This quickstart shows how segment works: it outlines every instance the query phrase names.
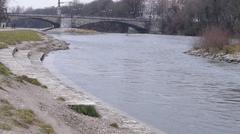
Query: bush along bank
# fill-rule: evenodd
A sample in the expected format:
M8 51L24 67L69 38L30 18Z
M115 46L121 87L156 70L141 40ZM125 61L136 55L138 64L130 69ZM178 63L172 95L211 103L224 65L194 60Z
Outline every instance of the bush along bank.
M230 34L223 29L219 27L207 27L203 32L200 39L197 40L193 46L193 48L185 53L196 56L209 58L210 59L227 62L230 63L240 63L240 45L239 41L232 41L230 37Z

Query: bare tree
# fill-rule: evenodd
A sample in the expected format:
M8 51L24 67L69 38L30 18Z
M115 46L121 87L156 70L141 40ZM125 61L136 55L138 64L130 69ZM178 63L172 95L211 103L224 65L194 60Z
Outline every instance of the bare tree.
M136 18L137 17L142 16L144 8L145 0L122 0L121 3L122 1L124 5L127 12L128 12L129 16Z
M25 12L25 8L20 6L15 6L17 7L12 7L10 10L11 13L24 13ZM27 11L27 10L26 9L26 11Z
M0 0L0 22L1 22L7 19L6 9L5 5L6 7L6 0Z

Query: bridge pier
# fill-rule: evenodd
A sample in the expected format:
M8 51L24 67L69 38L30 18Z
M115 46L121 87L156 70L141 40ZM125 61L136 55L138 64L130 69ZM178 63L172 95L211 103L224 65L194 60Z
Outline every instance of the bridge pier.
M159 24L157 21L152 21L150 25L148 26L150 26L149 29L149 33L158 34L160 34L160 30L161 32Z
M60 28L72 28L72 18L61 18L60 24Z

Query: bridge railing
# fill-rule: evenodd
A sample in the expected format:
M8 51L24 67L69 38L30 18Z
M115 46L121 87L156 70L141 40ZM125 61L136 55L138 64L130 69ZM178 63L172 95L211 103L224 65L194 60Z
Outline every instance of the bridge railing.
M113 17L100 17L86 16L73 16L73 18L77 18L90 19L96 19L100 20L98 19L103 20L111 20L126 21L143 21L141 22L150 21L148 19L142 18L127 18Z
M85 19L92 19L105 20L112 21L110 20L115 21L133 21L144 22L148 22L149 20L150 19L142 18L128 18L112 17L101 17L85 16L75 16L65 15L60 16L63 18L77 18L82 19L80 18ZM59 16L57 15L52 15L36 14L30 14L20 13L22 14L14 13L8 13L8 16L29 17L37 18L38 17L50 17L59 18Z
M14 16L27 17L60 17L56 15L51 15L37 14L32 14L18 13L8 13L8 16Z

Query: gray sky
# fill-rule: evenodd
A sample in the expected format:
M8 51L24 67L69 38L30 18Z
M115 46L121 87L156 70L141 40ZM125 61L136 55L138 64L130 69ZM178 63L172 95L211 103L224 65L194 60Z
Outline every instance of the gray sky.
M57 5L57 1L59 0L9 0L8 6L10 7L19 6L27 8L28 7L39 8L52 6L56 6ZM86 2L84 3L92 1L94 0L92 0L78 0L81 2ZM60 0L63 2L68 2L73 0Z

